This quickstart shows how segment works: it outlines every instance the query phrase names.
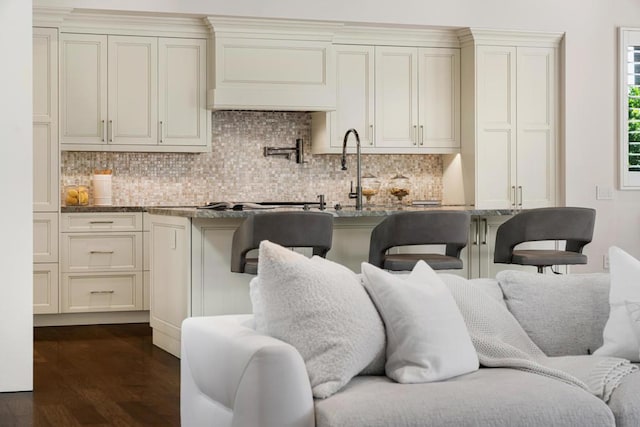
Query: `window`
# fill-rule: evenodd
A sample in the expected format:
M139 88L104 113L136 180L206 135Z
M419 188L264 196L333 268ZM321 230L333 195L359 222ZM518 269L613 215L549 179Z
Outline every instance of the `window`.
M620 68L621 73L620 80L620 102L621 106L620 117L620 185L621 189L640 189L640 29L620 28L620 57L621 61Z

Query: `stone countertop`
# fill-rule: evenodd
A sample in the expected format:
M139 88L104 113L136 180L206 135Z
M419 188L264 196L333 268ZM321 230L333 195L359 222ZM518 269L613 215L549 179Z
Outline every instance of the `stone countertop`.
M98 213L102 212L106 213L117 212L143 212L147 210L147 207L141 206L61 206L61 213Z
M246 210L239 211L227 210L199 209L193 206L67 206L61 208L61 213L86 213L109 212L148 212L152 214L193 218L242 218L254 214L265 212L300 211L301 207L285 207L268 209ZM425 207L409 206L400 209L390 206L374 206L357 212L353 207L345 207L338 210L331 208L324 211L338 217L383 217L399 212L405 212L431 210L464 210L475 216L491 216L512 215L514 211L501 209L477 209L472 206L429 206ZM320 211L316 207L310 211Z
M402 210L395 207L374 207L360 211L355 210L353 207L345 207L339 210L331 208L324 211L340 218L347 217L381 217L390 215L394 213L401 212L421 211L430 210L459 210L468 211L471 215L478 216L490 216L511 215L514 213L510 210L492 209L476 209L471 206L456 206L404 207ZM149 207L145 210L152 214L184 217L204 219L233 218L241 218L249 215L267 212L290 211L299 211L303 209L299 208L280 208L236 211L227 210L200 209L193 207ZM321 212L316 208L312 208L310 211Z

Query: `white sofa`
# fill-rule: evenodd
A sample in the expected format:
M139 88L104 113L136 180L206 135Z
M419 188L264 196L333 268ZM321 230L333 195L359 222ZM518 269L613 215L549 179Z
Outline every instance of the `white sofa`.
M294 347L277 339L257 333L253 328L253 315L230 315L185 319L182 331L181 409L183 426L250 427L314 427L467 426L489 427L546 426L614 426L623 427L640 426L640 372L626 376L608 403L581 389L548 377L514 369L486 368L444 381L418 384L398 384L384 376L356 376L346 387L326 399L313 399L304 361ZM561 302L545 304L550 309L537 319L535 304L539 304L544 291L524 293L531 299L531 319L522 313L522 295L518 295L511 301L504 295L498 281L483 279L475 282L497 298L504 297L507 305L522 323L527 319L525 330L534 336L535 321L553 322L541 325L546 330L561 328L581 336L567 341L568 353L574 352L574 348L587 345L589 352L601 344L602 329L608 314L607 292L601 289L591 292L589 284L585 283L585 296L606 309L594 311L584 306L568 315ZM550 344L544 341L565 337L539 335L533 340L542 348ZM567 322L572 316L575 323L567 329Z

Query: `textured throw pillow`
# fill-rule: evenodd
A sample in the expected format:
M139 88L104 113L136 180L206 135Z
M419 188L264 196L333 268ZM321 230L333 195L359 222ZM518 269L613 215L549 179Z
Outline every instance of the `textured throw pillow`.
M258 301L252 300L256 295L255 289L251 294L252 302L261 314L260 318L264 325L257 325L257 329L294 346L304 359L311 385L313 396L317 398L326 398L340 389L385 351L384 327L374 305L364 289L358 276L346 267L320 257L308 258L271 242L263 241L259 247L258 280L253 285L259 287Z
M469 335L463 318L449 289L425 261L419 261L409 276L394 275L367 263L362 263L363 283L383 318L387 335L387 359L385 370L388 377L400 383L419 383L443 380L477 370L479 366L478 357Z
M575 274L562 275L533 273L529 272L508 270L497 273L496 277L503 292L508 309L512 313L535 344L548 356L583 355L591 353L602 345L602 334L609 312L608 298L609 286L609 275L605 273Z
M628 359L633 362L640 362L640 346L638 338L634 332L631 313L635 318L634 302L640 301L640 262L620 248L614 246L609 249L611 284L609 296L610 313L603 334L604 344L594 354L600 356L613 356Z

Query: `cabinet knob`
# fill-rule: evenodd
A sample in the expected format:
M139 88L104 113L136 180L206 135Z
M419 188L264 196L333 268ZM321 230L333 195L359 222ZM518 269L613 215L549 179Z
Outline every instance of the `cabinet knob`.
M420 145L423 146L424 142L424 126L422 125L420 125Z
M413 145L417 145L418 138L417 131L417 126L415 125L413 125Z

